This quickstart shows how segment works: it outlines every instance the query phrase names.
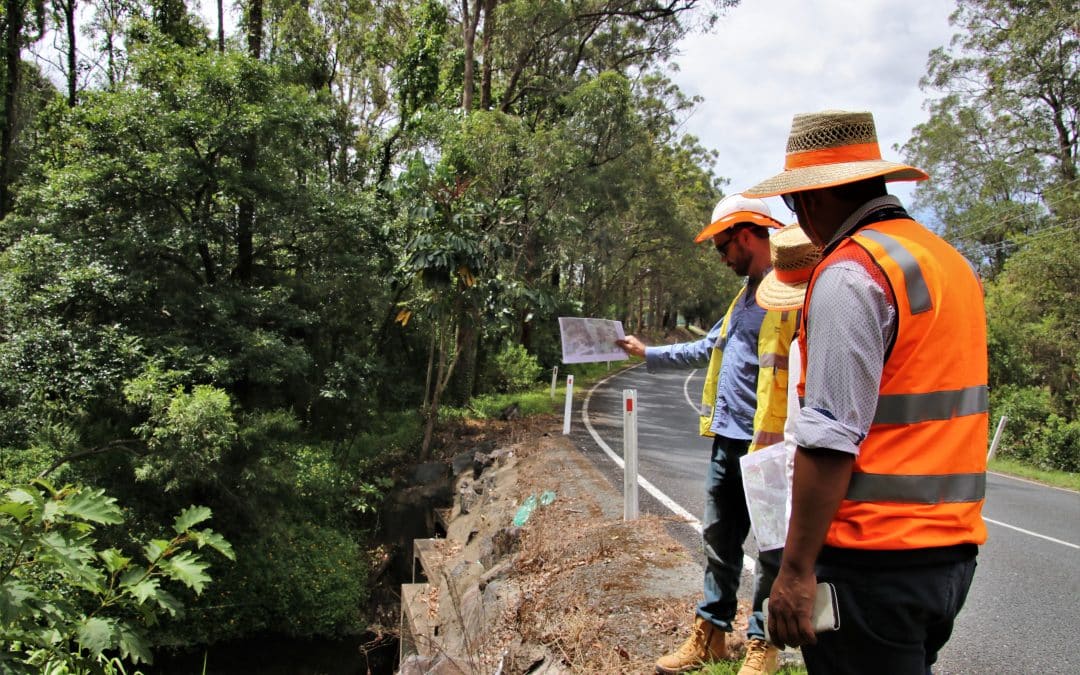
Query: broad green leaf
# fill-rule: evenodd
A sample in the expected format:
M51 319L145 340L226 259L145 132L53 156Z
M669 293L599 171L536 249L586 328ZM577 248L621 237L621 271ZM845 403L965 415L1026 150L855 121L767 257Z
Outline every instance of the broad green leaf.
M14 524L9 521L0 523L0 546L5 546L13 548L17 548L22 541L22 537L20 533L20 529Z
M189 551L183 551L177 555L161 562L162 570L171 578L182 583L195 591L197 595L200 594L205 584L211 580L205 571L209 565L195 554Z
M103 582L104 576L101 572L89 564L94 556L91 546L92 540L86 539L79 541L69 540L56 531L44 534L39 540L46 551L45 555L59 564L68 574L69 581L79 586L98 593L104 592Z
M221 535L208 529L191 533L199 548L207 546L215 550L230 560L235 560L235 553L230 543Z
M33 608L28 606L36 596L33 589L19 581L8 581L0 585L0 625L7 626L13 624L17 618Z
M14 488L9 490L6 496L11 502L22 504L32 505L36 500L34 496L26 490L22 488Z
M29 517L32 511L32 506L28 504L11 501L9 502L0 503L0 515L5 514L20 522L25 522Z
M131 559L123 555L116 548L110 548L98 553L99 558L105 563L108 572L114 574L126 568L130 564Z
M86 520L102 524L117 524L123 522L121 511L116 505L116 499L106 496L103 490L89 490L83 489L65 501L66 511L70 514Z
M152 663L152 655L144 636L133 626L126 623L120 623L116 628L119 649L122 658L130 660L134 663Z
M175 519L174 526L174 531L178 534L182 534L190 529L197 524L210 518L212 514L210 508L203 506L192 506L182 511Z
M128 587L127 590L138 599L140 603L145 602L155 596L159 589L160 581L157 577L148 577Z
M145 545L143 551L148 561L152 564L158 562L169 546L169 542L165 540L155 539Z
M59 515L63 514L63 508L61 502L54 500L50 500L45 502L42 510L41 519L43 523L51 523L55 521Z
M153 598L157 601L158 605L167 611L174 617L178 616L182 613L183 605L177 598L163 589L159 589Z
M81 647L90 651L93 656L97 656L110 647L112 643L113 628L111 621L98 617L93 617L88 619L79 626L77 633L78 642Z
M35 485L43 489L50 497L54 497L57 495L58 491L52 483L43 478L36 478L31 481L31 484Z
M138 565L130 566L122 573L120 581L121 587L126 587L138 583L147 573L147 568Z

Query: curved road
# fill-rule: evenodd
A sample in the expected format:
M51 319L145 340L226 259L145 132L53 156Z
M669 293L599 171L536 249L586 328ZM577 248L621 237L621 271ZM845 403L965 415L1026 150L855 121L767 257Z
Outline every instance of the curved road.
M1080 494L998 474L989 474L984 512L990 539L981 549L974 583L957 625L934 670L938 675L1016 673L1080 674ZM641 512L685 517L688 525L678 527L677 536L694 551L700 551L700 518L704 499L703 478L711 442L697 435L695 406L702 387L703 371L668 371L649 374L642 365L616 373L595 386L575 408L571 436L621 489L622 419L622 393L625 388L638 391L639 499ZM745 569L739 596L749 595L749 574ZM752 535L745 546L751 565L754 548Z

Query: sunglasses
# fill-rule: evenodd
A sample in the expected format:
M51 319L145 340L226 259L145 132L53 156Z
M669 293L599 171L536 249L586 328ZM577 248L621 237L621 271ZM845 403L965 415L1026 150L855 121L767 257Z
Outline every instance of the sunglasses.
M723 258L727 259L727 251L730 246L735 238L734 233L723 243L715 243L715 247L717 251Z
M796 193L786 193L780 195L783 201L787 207L792 213L796 213Z

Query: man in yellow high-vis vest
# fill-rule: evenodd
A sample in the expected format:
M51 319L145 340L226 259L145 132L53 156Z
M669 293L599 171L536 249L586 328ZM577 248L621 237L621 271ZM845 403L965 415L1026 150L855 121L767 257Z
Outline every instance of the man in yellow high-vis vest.
M733 629L743 557L742 547L750 528L739 461L747 452L782 441L787 405L787 355L795 328L795 312L767 311L757 305L754 297L758 284L770 268L769 229L782 227L763 201L732 194L716 204L710 224L694 239L699 243L710 238L730 270L747 280L723 317L701 341L649 348L633 335L617 342L628 354L645 357L648 369L708 367L700 411L699 433L713 438L710 464L706 477L706 504L702 524L706 564L703 600L697 606L693 629L688 639L675 651L657 660L656 672L664 675L697 669L706 662L728 658L726 634ZM751 619L748 637L764 637L764 625Z

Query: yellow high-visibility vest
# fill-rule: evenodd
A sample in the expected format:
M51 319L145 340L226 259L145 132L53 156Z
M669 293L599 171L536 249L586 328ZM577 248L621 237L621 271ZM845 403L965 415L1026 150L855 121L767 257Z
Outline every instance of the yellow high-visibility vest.
M758 336L758 348L759 368L757 382L757 402L753 424L753 436L750 446L750 452L782 441L787 408L788 355L797 324L795 311L770 311L765 312ZM745 285L735 297L725 314L718 339L711 354L702 395L699 419L699 434L710 437L715 435L710 429L717 392L719 375L731 316L737 303L746 291Z

